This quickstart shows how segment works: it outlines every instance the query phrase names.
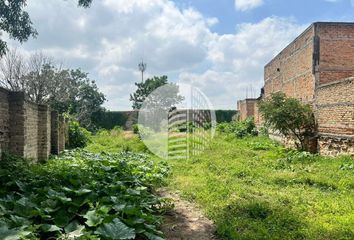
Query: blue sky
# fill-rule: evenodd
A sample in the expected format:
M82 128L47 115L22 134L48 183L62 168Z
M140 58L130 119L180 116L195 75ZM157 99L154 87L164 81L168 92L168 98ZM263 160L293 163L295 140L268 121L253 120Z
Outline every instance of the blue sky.
M193 84L206 94L216 109L236 109L237 100L247 97L257 97L263 84L263 68L272 58L313 22L318 21L354 21L354 4L349 0L170 0L94 0L92 6L88 9L77 8L77 0L58 0L54 1L30 0L27 9L39 34L37 38L22 44L12 41L10 45L17 48L26 56L39 51L51 57L56 63L69 68L80 68L89 73L90 78L95 79L108 100L105 104L106 108L112 110L130 110L129 94L135 90L134 82L141 81L137 65L143 56L148 65L145 77L167 75L170 81Z
M262 5L251 10L245 11L235 11L235 2L230 0L192 0L174 0L178 6L185 7L190 6L195 8L207 16L212 17L217 17L219 20L219 24L215 25L212 29L220 34L231 33L234 31L236 25L243 22L256 22L270 16L289 17L293 17L298 23L303 24L319 21L353 21L354 15L354 10L350 0L268 0L264 0Z

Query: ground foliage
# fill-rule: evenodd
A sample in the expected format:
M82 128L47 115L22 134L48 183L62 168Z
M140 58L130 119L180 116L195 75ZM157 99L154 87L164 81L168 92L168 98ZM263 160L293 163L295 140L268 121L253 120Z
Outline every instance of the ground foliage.
M242 121L236 121L221 123L217 125L217 130L222 133L229 134L233 134L238 138L242 138L248 136L253 136L257 135L257 130L253 118L247 118L246 120Z
M332 239L354 239L354 158L347 156L329 158L306 152L301 152L287 149L265 137L252 137L236 138L233 133L219 133L205 152L186 161L174 160L169 161L172 171L170 188L181 192L183 197L198 204L211 219L215 222L220 239L277 239L281 240L286 239L292 240L305 239L321 240Z
M210 145L201 155L193 156L187 160L168 160L171 171L169 188L173 191L177 191L186 199L196 203L216 224L219 239L231 240L268 239L290 240L307 239L319 240L336 239L354 239L354 158L347 156L332 158L309 153L286 149L279 144L263 136L248 136L238 139L233 132L228 133L219 131ZM122 134L115 134L111 133L104 138L100 136L95 136L92 143L88 146L91 150L100 151L104 148L111 152L120 151L124 142L124 148L140 150L141 144L138 137L132 137L128 139Z
M162 233L156 228L160 223L160 219L157 214L163 210L163 201L153 194L154 187L163 183L163 179L170 172L164 163L156 164L149 160L146 155L127 152L110 154L102 152L98 154L91 153L84 150L68 151L63 155L57 158L49 160L46 164L30 164L26 162L6 155L0 163L0 239L139 239L160 239Z

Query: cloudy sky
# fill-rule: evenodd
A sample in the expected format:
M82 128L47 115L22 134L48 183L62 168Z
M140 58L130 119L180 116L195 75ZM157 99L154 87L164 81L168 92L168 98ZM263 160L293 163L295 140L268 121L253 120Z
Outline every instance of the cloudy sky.
M134 82L141 81L137 65L142 58L148 63L146 77L157 75L167 75L172 82L191 83L199 87L209 98L216 109L235 109L237 100L258 95L263 82L263 67L278 52L314 21L354 21L354 0L196 0L95 0L89 9L76 8L77 0L30 0L27 9L39 34L36 39L32 39L21 45L12 41L11 46L16 46L27 53L41 51L52 57L66 67L79 68L90 73L90 77L96 80L100 88L105 94L108 100L104 107L111 110L130 110L129 94L135 90Z

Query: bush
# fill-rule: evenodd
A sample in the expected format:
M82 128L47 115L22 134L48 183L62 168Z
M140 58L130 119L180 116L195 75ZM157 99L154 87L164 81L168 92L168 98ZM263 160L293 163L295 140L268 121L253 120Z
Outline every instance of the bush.
M80 125L77 121L73 120L70 120L69 123L69 140L67 146L68 149L81 148L86 147L87 143L89 142L89 138L91 134L89 131L82 127L80 127Z
M243 121L236 121L229 123L222 123L217 125L217 129L219 132L236 134L234 135L238 138L242 138L248 136L255 136L257 135L257 131L253 118L249 118Z
M310 105L301 103L299 100L292 98L288 98L285 94L280 92L280 93L271 94L271 98L264 99L259 105L259 109L265 121L265 125L277 131L286 137L295 137L296 139L295 144L299 150L310 150L306 142L310 137L314 136L315 128L316 128L314 116Z
M152 135L154 132L151 128L143 126L144 125L139 124L135 124L131 127L133 128L133 132L136 134L138 134L140 138Z

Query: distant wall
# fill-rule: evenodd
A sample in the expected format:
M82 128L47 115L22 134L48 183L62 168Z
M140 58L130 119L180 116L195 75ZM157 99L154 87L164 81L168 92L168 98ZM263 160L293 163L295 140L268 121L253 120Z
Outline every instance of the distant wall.
M216 120L219 123L226 122L230 122L232 121L234 116L236 115L238 111L234 110L215 110Z
M65 144L65 136L66 126L63 118L58 119L54 126L55 117L52 122L52 116L57 116L58 114L50 111L49 107L45 105L40 105L26 101L23 92L10 92L0 87L0 153L6 151L17 156L40 161L46 160L51 153L56 154L64 150ZM58 140L56 142L54 136L58 136Z
M132 111L110 111L95 113L93 120L94 124L99 128L112 129L116 126L122 127L126 130L131 130L132 126L133 125L138 123L138 111ZM215 110L216 120L218 122L231 122L233 117L238 111L232 110Z
M258 109L256 109L257 105L257 99L246 99L238 101L237 105L239 113L240 113L240 119L241 121L245 120L250 117L254 117L255 115L255 111L259 112L258 111Z
M95 113L93 117L93 121L96 126L100 128L109 129L107 130L112 129L116 126L122 127L126 130L130 130L133 124L136 124L138 121L138 112L136 111L107 111L105 112L101 112Z

